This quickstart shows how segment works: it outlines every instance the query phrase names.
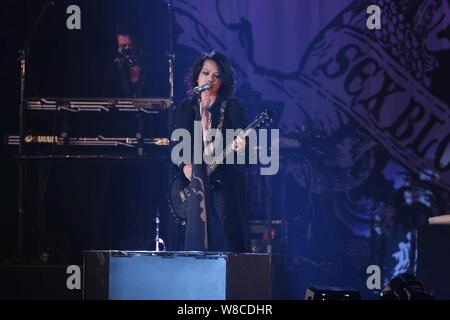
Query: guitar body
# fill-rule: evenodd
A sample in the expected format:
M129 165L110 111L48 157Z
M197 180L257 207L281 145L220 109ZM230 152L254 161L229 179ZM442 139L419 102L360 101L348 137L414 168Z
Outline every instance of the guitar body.
M173 215L174 221L179 224L184 225L186 224L189 207L189 203L191 192L189 187L190 181L186 178L182 172L178 172L175 176L170 185L169 194L169 205Z

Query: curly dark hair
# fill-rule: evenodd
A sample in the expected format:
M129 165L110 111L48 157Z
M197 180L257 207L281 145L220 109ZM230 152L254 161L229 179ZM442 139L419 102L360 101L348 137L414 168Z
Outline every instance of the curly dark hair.
M203 66L203 63L207 60L211 60L215 62L218 66L221 77L222 83L218 93L219 96L223 98L228 98L233 94L235 85L235 80L234 71L230 64L229 60L222 54L218 52L213 50L213 51L205 53L199 58L196 61L190 70L185 80L186 85L188 89L188 94L193 97L194 93L194 87L198 86L197 80Z

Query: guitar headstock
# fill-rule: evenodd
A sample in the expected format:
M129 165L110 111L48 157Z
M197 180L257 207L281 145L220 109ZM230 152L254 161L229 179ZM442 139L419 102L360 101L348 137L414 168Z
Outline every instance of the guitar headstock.
M253 122L251 126L254 129L260 129L264 127L268 126L273 123L273 116L275 113L275 111L270 109L266 109L258 115Z

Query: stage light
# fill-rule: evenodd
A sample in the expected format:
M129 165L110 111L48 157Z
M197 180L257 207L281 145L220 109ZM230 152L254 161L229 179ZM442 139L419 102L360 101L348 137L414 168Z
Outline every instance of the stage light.
M408 274L402 274L389 281L389 282L383 290L380 296L380 300L430 300L434 299L433 293L426 288L414 275Z
M322 301L331 300L361 300L361 296L359 292L350 288L336 287L328 287L312 286L307 289L305 296L305 300L324 300Z

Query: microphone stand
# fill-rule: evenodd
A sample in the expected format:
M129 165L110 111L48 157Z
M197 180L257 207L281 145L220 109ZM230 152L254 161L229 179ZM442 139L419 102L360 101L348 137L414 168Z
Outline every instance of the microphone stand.
M161 251L165 251L165 244L162 238L160 238L159 233L160 227L159 229L160 221L160 217L159 210L158 210L156 215L155 224L156 228L155 243L155 251L157 252ZM160 244L162 245L162 249L160 249Z
M28 36L23 48L19 50L19 55L18 59L20 67L20 93L19 116L19 145L18 152L19 156L18 169L18 210L18 219L17 252L19 257L23 257L23 224L25 212L24 205L24 176L25 172L23 156L23 144L25 129L25 106L26 84L28 61L30 50L30 44L34 34L38 27L47 8L55 4L51 1L47 1L44 5Z
M169 36L168 34L169 40L169 49L168 58L169 70L170 100L171 102L169 114L169 128L173 127L172 126L172 115L174 100L174 67L173 69L175 58L175 54L173 51L173 11L172 9L173 5L173 1L171 0L168 3L168 19L169 27L168 25Z
M170 105L168 109L167 121L168 135L170 140L171 130L173 129L174 125L173 115L174 111L174 68L175 54L173 50L173 0L167 1L168 19L168 43L169 47L168 52L168 68ZM156 218L156 251L159 251L159 223L160 219L158 210L158 214ZM169 241L168 245L170 250L173 245L172 241L173 227L169 222ZM171 183L170 178L171 174L171 170L170 167L168 173L169 179L168 184L170 187Z

